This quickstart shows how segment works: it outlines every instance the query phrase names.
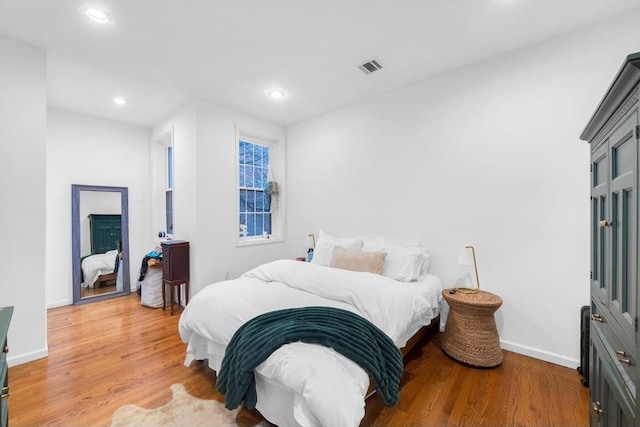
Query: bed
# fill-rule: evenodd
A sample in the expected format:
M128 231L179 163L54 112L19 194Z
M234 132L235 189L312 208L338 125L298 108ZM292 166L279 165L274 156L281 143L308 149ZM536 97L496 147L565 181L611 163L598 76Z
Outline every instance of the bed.
M346 242L334 239L325 248L321 233L312 263L289 260L278 260L261 265L247 272L237 279L224 281L207 286L193 297L182 313L179 323L179 335L187 345L185 365L189 366L195 360L207 360L210 367L220 374L226 349L235 333L242 325L259 316L285 309L305 307L330 307L357 314L370 322L386 334L399 349L414 341L417 333L438 318L441 299L442 284L438 277L424 272L424 263L420 265L421 272L416 272L415 280L402 281L389 277L393 272L386 271L387 275L344 268L336 266L333 250L347 252L347 259L366 249L377 249L392 261L398 253L390 249L385 252L375 245L364 246L362 239L351 247ZM358 426L364 415L365 400L369 393L370 377L359 365L330 347L302 342L292 342L277 349L254 370L256 400L256 407L267 420L279 426ZM377 267L381 273L385 262L380 266L379 259Z
M99 254L95 254L84 257L81 261L82 279L82 288L97 288L103 285L112 285L117 284L120 250L116 249Z

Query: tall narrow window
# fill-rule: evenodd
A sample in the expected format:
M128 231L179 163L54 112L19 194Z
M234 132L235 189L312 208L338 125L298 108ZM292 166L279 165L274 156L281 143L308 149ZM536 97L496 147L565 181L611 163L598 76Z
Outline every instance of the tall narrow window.
M239 238L269 238L272 233L272 195L277 193L277 186L270 182L270 167L272 147L268 144L240 139L238 143L238 155L239 233Z
M173 174L173 149L170 145L165 150L166 184L165 196L166 200L166 233L169 235L173 235L173 187L174 183Z

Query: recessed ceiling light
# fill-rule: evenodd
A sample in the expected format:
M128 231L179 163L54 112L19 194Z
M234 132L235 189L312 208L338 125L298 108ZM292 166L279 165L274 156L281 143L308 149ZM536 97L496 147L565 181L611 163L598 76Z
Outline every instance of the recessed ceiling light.
M285 95L284 91L276 89L273 89L268 91L268 95L273 98L278 99L283 98Z
M115 97L114 99L113 97L113 102L119 105L123 105L127 103L127 102L124 98L120 97Z
M112 24L114 21L110 14L105 11L101 9L96 8L87 6L83 6L80 10L82 13L93 21L100 24Z

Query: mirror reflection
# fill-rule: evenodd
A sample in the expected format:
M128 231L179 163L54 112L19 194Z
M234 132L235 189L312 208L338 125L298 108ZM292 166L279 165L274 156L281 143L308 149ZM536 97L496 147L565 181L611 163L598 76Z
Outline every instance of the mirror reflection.
M129 294L129 283L127 209L127 187L113 187L72 185L73 240L72 244L73 252L74 304Z
M122 270L119 269L121 258L121 220L120 193L110 192L80 191L80 217L81 290L81 298L91 297L98 294L114 292L123 290Z

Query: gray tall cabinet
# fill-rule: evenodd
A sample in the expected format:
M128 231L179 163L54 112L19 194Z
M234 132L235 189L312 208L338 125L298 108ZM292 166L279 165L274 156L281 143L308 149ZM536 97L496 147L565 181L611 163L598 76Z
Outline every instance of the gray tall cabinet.
M639 105L640 53L628 55L580 137L590 143L591 155L590 189L591 193L590 215L591 253L591 305L589 370L591 427L636 426L637 411L636 392L640 375L638 367L640 360L638 341L639 304L638 245L638 208L639 162L638 151L640 127Z

